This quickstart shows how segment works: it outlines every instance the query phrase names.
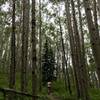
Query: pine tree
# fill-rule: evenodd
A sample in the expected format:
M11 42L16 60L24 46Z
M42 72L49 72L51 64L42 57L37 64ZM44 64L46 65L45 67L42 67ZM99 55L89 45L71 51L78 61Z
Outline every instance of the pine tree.
M53 81L54 77L54 72L55 66L54 68L55 64L55 60L52 48L50 47L47 40L46 41L44 45L44 52L42 56L42 78L43 84L45 84L49 81Z

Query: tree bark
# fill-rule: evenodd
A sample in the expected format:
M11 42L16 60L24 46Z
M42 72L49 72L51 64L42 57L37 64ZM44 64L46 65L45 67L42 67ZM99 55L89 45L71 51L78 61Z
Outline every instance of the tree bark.
M84 94L86 98L85 99L85 100L89 99L88 88L88 84L89 86L88 81L88 74L86 66L86 59L85 61L86 58L85 53L84 40L83 26L81 25L83 24L82 21L81 8L81 4L80 0L77 0L78 5L79 19L80 29L81 39L82 43L81 41L81 48L80 46L81 52L81 66L84 66L82 70L84 71L82 71L83 73L83 78L84 80L82 81L85 81L84 84L85 82L84 87L85 90L83 91L85 91Z
M12 28L11 41L11 59L10 72L9 86L9 88L14 89L15 87L15 76L16 64L15 51L16 48L15 43L15 0L13 0L12 4L13 2L12 7L13 11L12 12ZM12 95L12 93L11 95L10 93L9 100L13 100L14 99Z
M73 33L72 25L71 20L71 16L69 8L69 1L67 0L65 2L65 7L67 20L68 34L69 32L70 44L71 50L72 62L74 70L75 79L77 92L77 96L78 100L80 97L80 88L78 80L77 67L76 62L75 49L75 43Z
M32 37L31 35L32 39L32 95L34 96L36 96L36 70L37 66L36 61L37 60L36 57L36 24L35 11L36 11L35 8L35 0L32 0ZM33 96L32 100L36 100L36 98L34 97Z
M67 60L65 56L65 46L64 46L63 33L62 33L62 26L61 26L61 21L59 17L59 28L60 28L60 34L61 34L61 44L62 44L62 60L64 60L64 61L62 61L64 63L62 67L63 68L63 72L65 77L65 85L67 89L67 86L66 86L68 82L68 90L69 90L70 96L72 94L72 90L71 90L70 77L69 77L68 66L67 66ZM65 71L65 66L66 66L66 71ZM67 79L67 83L66 83L66 79ZM64 65L66 65L64 66Z
M97 12L97 7L96 0L93 0L93 10L94 22L95 27L96 31L97 35L98 33L99 38L100 38L98 25Z
M22 57L21 70L21 90L22 92L26 92L27 90L27 68L28 62L27 62L28 48L28 41L29 27L29 0L23 0L23 26L22 39Z
M41 92L42 88L42 66L41 59L42 45L42 31L41 27L42 27L41 14L41 0L39 0L39 24L40 22L39 31L39 72L40 76L39 74L40 79L39 77L40 83L39 81L40 85L39 89Z
M91 11L89 3L89 0L83 0L84 4L85 11L88 25L88 27L90 35L90 40L93 53L94 57L97 67L97 71L99 82L99 88L100 86L100 39L98 35L99 34L96 30L95 25L93 23Z
M13 10L12 15L13 13L12 18L12 28L11 41L11 60L10 73L10 81L9 86L10 88L14 88L15 86L15 71L16 65L15 52L15 0L13 0L13 5L12 6Z
M99 17L100 19L100 0L97 0L98 6Z

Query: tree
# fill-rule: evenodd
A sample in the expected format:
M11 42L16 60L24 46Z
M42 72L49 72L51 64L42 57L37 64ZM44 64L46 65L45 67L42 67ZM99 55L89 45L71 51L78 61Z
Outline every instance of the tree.
M76 15L75 9L75 5L73 0L71 0L72 15L73 21L72 23L72 21L70 15L71 17L69 6L70 6L69 3L71 2L67 1L66 1L65 5L67 18L67 23L68 29L70 40L70 44L72 57L72 61L74 70L76 85L77 91L77 99L79 99L86 100L90 98L88 96L87 85L88 87L87 82L87 75L85 75L86 71L85 63L83 62L84 60L84 55L81 53L84 53L80 51L82 51L81 48L80 38L78 28L76 16L75 13ZM73 28L72 26L73 23Z
M11 59L10 72L9 86L9 88L14 89L15 87L15 76L16 64L16 60L15 55L16 57L15 52L16 47L15 44L15 0L13 0L12 4L13 2L12 6L12 10L13 8L12 13L12 28L11 41ZM12 98L11 94L9 100L13 100L13 96Z
M97 0L98 5L99 17L100 19L100 0Z
M9 86L10 88L14 88L15 86L15 67L16 69L15 65L16 66L15 53L15 0L13 0L13 6L12 4L13 11L12 15L13 13L12 18L12 28L11 41L11 60L10 73L10 81Z
M69 73L68 69L66 56L64 43L63 36L62 28L61 23L61 19L59 17L59 25L61 37L62 51L63 54L62 55L63 58L61 59L65 61L63 61L66 66L66 72L65 70L65 66L61 66L63 67L63 71L65 78L65 87L67 84L68 82L68 89L71 96L72 94L72 93L70 81ZM67 83L66 82L67 79ZM66 78L66 76L67 76L67 77Z
M21 65L22 63L21 68L21 91L23 92L27 91L26 87L27 89L27 68L28 64L27 60L28 48L28 41L29 27L29 0L23 0L22 4L23 2L23 26L22 39L22 61Z
M75 43L73 33L72 25L71 20L71 16L69 6L69 2L70 1L66 0L65 3L66 16L67 22L68 31L69 35L70 45L71 50L72 62L74 70L75 79L77 92L77 97L79 100L80 96L80 90L79 85L77 71L76 60L75 56L76 58L75 53Z
M97 10L97 5L96 0L93 0L93 11L94 23L96 31L96 32L100 38L99 32L98 23Z
M36 80L37 78L36 73L37 63L36 65L37 60L36 55L36 22L35 13L36 11L35 6L35 2L36 4L35 0L32 0L32 13L31 11L32 15L32 35L31 33L32 41L32 52L31 50L32 54L32 93L33 97L32 100L36 100L36 96L35 98L36 94Z
M47 40L46 38L46 41L44 45L44 51L42 59L42 80L44 85L46 85L47 82L52 81L54 80L54 76L55 64L55 60L53 51L50 45Z
M84 58L85 60L83 53L82 51L81 53L81 46L79 34L77 21L75 13L75 5L73 0L71 0L72 11L73 17L73 28L75 40L76 52L75 56L76 54L76 64L78 68L77 70L78 74L78 76L81 76L79 77L78 77L80 89L80 98L83 100L89 100L88 91L87 76L86 72L86 68Z
M39 77L40 83L40 87L39 88L41 92L42 86L42 82L41 84L42 80L42 75L41 71L42 73L42 68L41 57L42 45L42 28L41 30L42 26L41 15L41 0L39 0L39 24L40 22L39 29L39 69L40 73L39 71L40 75L39 74L40 79Z
M100 85L100 40L98 31L96 29L92 19L91 8L90 10L89 0L83 0L85 11L88 25L88 27L90 35L90 40L93 53L97 68L97 72L99 81L99 87Z

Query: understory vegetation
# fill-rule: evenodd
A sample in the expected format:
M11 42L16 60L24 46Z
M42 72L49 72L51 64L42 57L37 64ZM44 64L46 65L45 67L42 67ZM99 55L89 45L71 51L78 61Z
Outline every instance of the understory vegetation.
M57 98L59 98L56 100L78 100L74 98L76 98L76 93L74 87L73 87L72 91L73 89L73 93L71 97L70 94L69 95L68 90L66 91L64 83L64 80L57 80L53 82L52 87L52 95L56 97ZM89 93L91 100L100 100L100 90L96 88L90 88L89 91ZM9 87L8 86L8 80L7 82L8 78L8 74L6 73L0 73L0 87L5 88ZM47 87L42 87L42 91L40 92L38 92L38 95L41 97L37 100L49 100ZM19 76L20 76L18 72L17 74L16 77L17 75L16 84L16 90L19 91L20 89L20 81ZM29 79L28 84L29 84L28 87L28 93L31 93L31 83ZM3 93L0 92L0 100L4 100L3 97ZM32 100L28 98L27 100ZM18 97L20 97L19 95ZM16 100L15 98L14 100Z

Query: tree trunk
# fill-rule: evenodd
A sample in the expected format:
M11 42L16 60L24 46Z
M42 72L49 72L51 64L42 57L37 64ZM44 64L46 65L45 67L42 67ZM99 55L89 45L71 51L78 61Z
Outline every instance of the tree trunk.
M76 62L75 51L75 44L73 34L73 32L71 20L71 16L69 8L69 1L67 0L65 2L65 7L67 20L68 34L69 32L70 44L71 50L72 62L74 70L75 79L77 92L77 98L80 98L80 91L78 79L77 70Z
M12 28L11 41L11 60L10 73L10 81L9 86L10 88L14 88L15 86L15 70L16 66L15 53L15 0L13 0L13 6L12 4L13 10L12 14L13 12L12 19Z
M39 78L40 76L39 81L40 79L39 85L40 83L39 89L41 92L42 88L42 67L41 58L42 44L42 32L41 28L42 24L41 17L41 0L39 0L39 24L40 22L39 31L39 75L40 73Z
M17 65L16 70L18 73L21 69L21 43L22 45L21 37L22 33L21 35L22 31L22 1L17 1L19 2L19 6L20 12L19 11L20 15L19 18L20 16L19 21L17 28L19 29L17 29L17 33L16 42L17 40L16 46L17 50L16 51L17 56L16 54L16 67Z
M11 41L11 59L10 72L9 86L9 88L14 89L15 87L15 75L16 65L15 52L15 47L16 49L15 44L15 0L13 0L12 4L13 2L12 7L13 11L12 12L12 28ZM14 99L12 95L13 94L10 94L9 99L9 100L13 100Z
M88 74L86 66L86 57L85 53L84 40L84 36L82 24L83 24L82 21L81 8L80 4L81 6L80 0L77 0L78 5L79 19L80 28L81 40L82 41L81 44L81 66L84 66L82 70L83 70L83 76L85 83L84 85L86 86L84 86L85 90L84 89L85 93L84 92L86 99L89 99L88 88L89 84L88 83Z
M75 8L74 10L75 6L73 0L71 0L72 9L73 19L73 27L75 39L76 53L76 61L77 59L76 63L78 68L77 70L78 74L79 77L78 77L80 89L80 98L83 100L87 100L86 96L85 95L85 90L88 88L85 88L85 84L86 84L84 80L85 76L84 78L84 72L83 68L84 70L84 65L81 65L82 61L81 56L81 50L80 41L78 29L77 26L78 28L77 23L77 21L75 15ZM82 78L82 76L83 76L83 77ZM84 82L83 83L83 81L84 81Z
M99 17L100 19L100 0L97 0L98 6Z
M98 35L99 34L96 30L95 25L93 23L91 11L89 3L89 0L83 0L84 4L85 11L88 25L88 27L90 35L90 40L93 53L94 57L97 67L97 71L99 82L99 87L100 85L100 39Z
M26 92L27 90L27 64L28 66L27 62L28 48L28 41L29 27L29 0L23 0L23 26L22 39L22 59L21 72L21 90L22 92Z
M31 35L32 39L32 94L34 97L33 96L32 100L36 100L35 95L36 97L36 67L37 69L36 60L37 60L36 57L36 24L35 11L36 11L35 8L35 0L32 0L32 37Z
M58 45L58 38L57 36L57 41L56 45L57 51L57 70L56 68L57 72L57 80L60 80L60 65L59 61L60 57L60 53Z
M93 0L93 10L94 22L95 27L96 31L96 32L100 38L98 25L97 12L97 7L96 0Z
M61 43L62 43L62 60L64 60L64 61L62 61L64 63L62 67L63 68L63 72L65 77L65 87L67 84L68 83L68 90L69 90L70 96L72 94L72 90L71 90L70 77L69 77L68 66L67 66L67 60L65 56L65 46L64 46L63 33L62 33L62 26L61 26L61 21L59 17L59 27L60 27L60 34L61 34ZM65 71L65 66L66 66L66 71ZM67 79L67 83L66 83L66 79ZM64 66L64 65L66 65ZM67 76L67 77L66 77Z

